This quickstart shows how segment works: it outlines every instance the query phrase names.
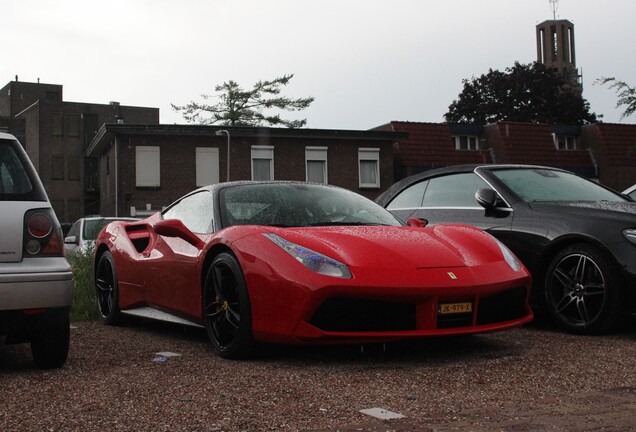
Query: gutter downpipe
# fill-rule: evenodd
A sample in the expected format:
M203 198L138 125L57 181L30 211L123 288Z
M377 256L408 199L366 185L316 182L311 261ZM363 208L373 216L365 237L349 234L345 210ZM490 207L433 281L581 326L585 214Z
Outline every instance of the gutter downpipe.
M119 217L118 210L118 196L119 198L118 191L119 187L118 182L119 173L118 166L118 138L116 134L114 143L115 149L115 217Z
M594 154L592 148L587 148L587 152L588 152L593 165L594 166L595 174L596 179L598 179L599 174L598 173L598 165Z

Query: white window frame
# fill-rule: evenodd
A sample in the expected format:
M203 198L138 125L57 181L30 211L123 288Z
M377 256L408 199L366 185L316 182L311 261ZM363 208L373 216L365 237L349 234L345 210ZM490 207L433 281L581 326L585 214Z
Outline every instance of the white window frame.
M359 188L380 188L380 156L379 158L380 148L358 148ZM375 162L375 182L363 182L362 173L362 161L371 161Z
M195 147L195 154L196 186L200 187L219 183L220 174L219 173L219 149L215 147Z
M260 159L263 160L269 160L270 162L269 168L270 166L269 180L274 180L274 146L256 145L251 147L251 179L254 180L254 160Z
M136 187L160 187L160 146L136 146L135 150L136 154Z
M475 135L453 135L452 140L454 144L455 149L459 151L475 151L479 150L479 136ZM469 148L463 149L461 147L461 139L466 137L467 141L467 147ZM474 146L470 144L474 142Z
M553 133L553 140L556 150L568 151L577 150L577 137L573 135L569 135L559 134ZM563 140L564 144L563 148L560 147L560 140Z
M322 166L323 170L323 183L328 185L328 179L327 175L328 171L327 164L328 163L327 156L327 147L307 146L305 149L305 161L306 181L316 181L309 179L309 170L308 168L309 162L323 162Z

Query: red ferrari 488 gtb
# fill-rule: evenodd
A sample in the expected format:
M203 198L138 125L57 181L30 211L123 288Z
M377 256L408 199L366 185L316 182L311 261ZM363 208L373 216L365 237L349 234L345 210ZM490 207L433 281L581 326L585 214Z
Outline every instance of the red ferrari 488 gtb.
M248 357L258 343L304 344L309 343L369 343L417 337L485 332L517 327L533 319L528 303L531 277L514 255L500 242L482 230L463 225L439 225L426 228L421 221L412 220L404 227L391 213L358 194L332 186L290 182L232 182L201 188L184 196L161 212L139 222L112 222L104 228L97 239L94 266L98 307L104 322L115 325L125 314L205 327L216 352L224 358Z

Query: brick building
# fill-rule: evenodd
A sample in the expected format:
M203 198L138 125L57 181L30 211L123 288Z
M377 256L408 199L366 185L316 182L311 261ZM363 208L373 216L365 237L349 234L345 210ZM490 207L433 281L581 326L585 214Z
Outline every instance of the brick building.
M373 199L394 182L393 147L398 140L406 138L406 134L396 132L337 130L297 129L257 127L226 127L181 125L104 124L90 144L85 155L99 160L100 196L100 213L106 215L129 216L141 216L157 211L196 187L227 180L291 180L323 182L353 190ZM230 144L229 173L228 177L228 140Z
M72 222L85 215L99 212L99 197L96 160L85 156L86 145L91 141L102 124L121 121L154 124L159 123L159 109L124 106L116 102L100 104L63 101L63 85L21 82L17 80L10 82L0 90L0 129L16 136L25 147L41 178L60 222Z
M394 164L396 181L407 176L430 169L458 164L493 163L531 164L554 166L572 171L620 191L636 183L636 125L598 123L584 126L571 126L508 122L500 122L484 126L423 123L411 122L392 122L377 129L408 133L408 138L397 143L394 148L395 158Z

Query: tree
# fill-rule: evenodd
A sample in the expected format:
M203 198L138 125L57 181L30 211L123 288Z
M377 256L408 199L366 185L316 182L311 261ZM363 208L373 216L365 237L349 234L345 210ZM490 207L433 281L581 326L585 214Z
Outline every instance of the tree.
M231 80L215 87L215 91L220 95L200 95L204 100L219 98L219 102L212 105L193 101L186 105L180 106L171 104L174 110L180 112L185 120L190 123L207 124L218 124L232 126L259 126L265 123L269 125L282 125L292 128L303 127L306 123L306 119L298 120L286 120L281 118L279 114L275 115L263 115L263 110L272 108L290 111L299 111L305 109L314 101L314 97L300 98L296 99L280 96L281 86L286 86L294 75L288 74L270 81L258 81L251 90L243 90L236 82Z
M616 106L618 108L624 106L625 110L621 116L621 120L636 113L636 88L630 86L623 81L620 81L613 77L606 78L605 76L595 81L595 84L607 85L611 89L615 89L615 91L618 96L618 100Z
M516 62L512 68L506 68L505 72L490 69L488 73L476 78L462 80L464 87L457 100L454 100L445 116L446 122L485 124L501 121L531 122L555 124L581 124L597 122L597 115L589 112L589 103L567 84L563 78L553 69L536 62L526 65Z

